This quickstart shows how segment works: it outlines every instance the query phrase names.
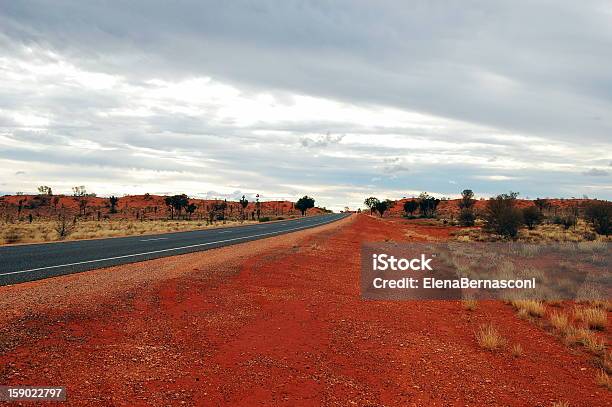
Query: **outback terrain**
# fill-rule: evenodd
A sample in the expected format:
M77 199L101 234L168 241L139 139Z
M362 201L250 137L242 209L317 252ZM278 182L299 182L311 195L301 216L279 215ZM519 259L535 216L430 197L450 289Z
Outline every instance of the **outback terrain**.
M129 195L121 197L100 197L87 194L85 190L77 195L53 195L45 194L11 195L0 196L0 224L2 228L0 235L0 244L32 243L139 235L206 229L221 226L226 227L254 223L295 218L302 215L293 202L285 201L245 201L243 206L240 201L193 199L185 195L165 196L147 194L143 195ZM306 215L319 215L329 211L316 207L307 209Z
M604 305L605 319L600 329L592 331L571 313L575 304L538 304L542 309L522 311L526 306L495 301L472 303L456 301L363 301L359 295L360 244L378 241L429 241L455 239L459 228L425 220L389 219L357 214L346 219L314 229L213 250L104 269L0 288L0 382L4 384L66 385L71 405L225 405L450 406L604 406L612 404L612 393L604 386L609 385L610 312ZM572 325L601 346L587 347L584 341L570 342L562 331ZM563 329L553 318L568 315Z

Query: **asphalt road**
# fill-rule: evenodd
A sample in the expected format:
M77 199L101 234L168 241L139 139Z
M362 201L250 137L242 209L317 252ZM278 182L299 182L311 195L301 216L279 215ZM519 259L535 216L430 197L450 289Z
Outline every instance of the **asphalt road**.
M0 286L14 284L111 266L200 251L302 230L333 222L349 215L343 214L330 214L282 221L243 226L152 235L102 239L0 247Z

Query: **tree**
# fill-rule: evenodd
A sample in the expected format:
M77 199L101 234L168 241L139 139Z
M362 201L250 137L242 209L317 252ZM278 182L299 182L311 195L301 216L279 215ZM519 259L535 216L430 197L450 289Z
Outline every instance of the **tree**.
M535 206L540 210L538 211L542 212L547 209L550 208L551 204L550 203L547 199L542 199L538 198L534 200L534 201Z
M68 217L66 213L62 212L58 216L55 223L54 228L58 236L59 241L64 239L71 234L74 229L76 225L76 218L71 222Z
M249 202L246 198L245 195L243 195L239 202L241 206L241 219L244 220L244 214Z
M376 203L375 210L379 213L380 217L383 217L385 212L389 209L394 206L394 201L388 200L390 199L386 199L383 201L379 201Z
M365 199L364 204L370 209L370 213L372 216L375 210L376 210L376 206L379 202L379 200L375 197L370 197Z
M119 200L120 199L114 196L111 196L109 199L110 209L110 213L114 214L117 213L116 207Z
M417 210L418 206L418 202L414 200L409 200L404 203L404 211L411 216L413 216L413 213Z
M518 234L519 228L523 220L522 213L515 205L518 193L512 192L508 194L502 194L490 199L487 203L485 211L485 229L505 237L515 238Z
M256 196L255 206L256 208L256 215L258 220L260 219L261 211L261 204L259 198L260 197L258 193ZM313 206L314 204L314 199L313 201ZM303 212L302 215L304 214Z
M295 205L296 210L297 209L301 211L302 216L305 216L306 211L309 209L314 207L315 201L312 197L304 196L297 201Z
M37 188L40 195L46 195L50 196L53 195L52 190L49 186L40 186Z
M188 206L189 202L187 195L183 194L179 194L181 195L177 195L166 197L164 201L171 211L171 219L174 219L174 214L176 213L179 219L183 208L185 208Z
M522 209L522 214L524 223L531 231L537 225L541 224L544 217L541 211L535 206L530 206Z
M602 201L588 203L585 208L585 218L593 227L596 233L607 236L612 233L612 202Z
M87 191L85 186L76 186L72 188L73 194L73 196L77 197L88 196Z
M196 211L197 207L198 206L193 203L189 203L186 207L185 209L188 215L188 217L191 221L191 218L194 212Z
M440 200L433 197L429 195L425 192L422 192L419 197L419 206L421 213L423 217L430 218L434 216L438 205Z
M462 209L468 209L468 210L472 208L476 201L477 200L473 199L474 195L473 191L469 189L466 189L461 192L462 197L459 203L459 207Z
M85 216L87 208L89 201L86 196L82 196L78 198L79 209L79 213L83 216Z

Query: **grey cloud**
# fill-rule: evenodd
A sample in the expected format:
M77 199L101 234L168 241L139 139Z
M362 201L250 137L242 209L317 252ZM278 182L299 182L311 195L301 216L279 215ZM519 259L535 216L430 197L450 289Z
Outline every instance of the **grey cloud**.
M589 170L582 173L583 175L588 176L597 176L595 177L608 176L609 174L609 172L599 169L593 168Z
M160 1L137 3L118 3L110 7L100 2L57 1L52 8L44 2L7 2L2 19L5 35L11 41L49 46L80 63L136 78L164 76L174 78L205 73L256 88L287 90L348 100L352 102L385 104L519 131L569 139L579 134L597 140L604 140L612 129L609 113L612 96L609 92L612 36L603 0L586 4L568 1L555 3L507 2L493 4L484 1L450 4L440 7L428 2L418 2L408 7L402 2L341 1L330 3L277 2L273 1L220 3L211 1L181 3L182 7Z

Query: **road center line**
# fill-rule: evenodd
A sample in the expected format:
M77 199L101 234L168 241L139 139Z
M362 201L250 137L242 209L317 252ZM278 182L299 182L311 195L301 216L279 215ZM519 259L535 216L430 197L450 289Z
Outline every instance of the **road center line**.
M152 241L163 240L165 240L169 239L165 237L161 237L159 238L142 239L139 241L143 242Z
M339 219L338 218L311 225L283 230L257 234L253 235L234 238L205 243L190 245L174 248L164 249L140 253L118 256L100 259L84 261L59 265L42 267L18 271L13 272L1 273L0 276L4 276L37 271L72 266L121 259L174 251L197 247L209 246L216 244L247 239L257 237L267 236L280 233L294 231L330 223Z

